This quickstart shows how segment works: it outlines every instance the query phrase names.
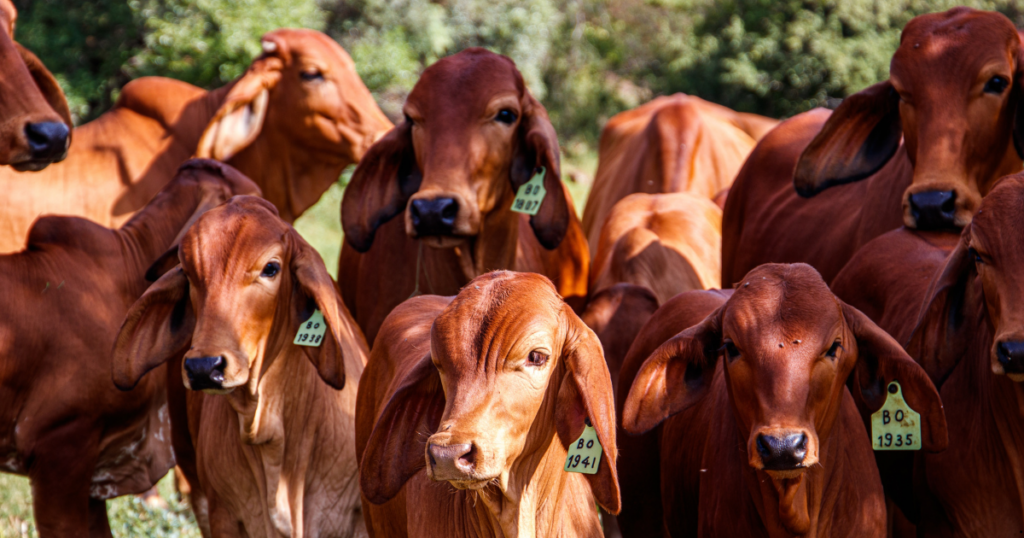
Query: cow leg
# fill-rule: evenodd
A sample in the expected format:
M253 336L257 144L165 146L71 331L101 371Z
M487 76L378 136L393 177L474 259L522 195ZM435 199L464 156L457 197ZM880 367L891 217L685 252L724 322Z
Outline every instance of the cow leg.
M98 455L98 442L99 432L89 424L77 421L64 425L40 437L37 441L28 473L33 497L33 510L37 528L40 538L69 536L80 537L91 531L95 522L97 530L106 530L101 536L111 536L106 520L105 502L95 501L103 504L103 522L99 523L99 515L93 517L90 495L91 480Z
M112 535L110 530L107 509L107 505L105 500L94 499L90 498L88 511L89 519L89 534L90 538L108 538Z

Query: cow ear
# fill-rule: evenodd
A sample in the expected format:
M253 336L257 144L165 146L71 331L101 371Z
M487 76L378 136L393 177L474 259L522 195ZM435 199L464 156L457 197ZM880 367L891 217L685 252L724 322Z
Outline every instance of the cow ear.
M845 303L841 303L844 319L856 342L857 361L854 370L853 396L860 406L873 413L883 406L888 395L887 388L894 381L899 382L905 400L910 407L921 414L922 448L934 452L944 450L948 443L947 428L941 399L934 385L925 372L893 338L857 309Z
M844 99L801 155L794 171L794 186L800 196L811 197L830 187L861 180L875 173L887 163L899 147L902 134L902 126L899 111L899 95L888 80L869 87Z
M292 312L289 338L293 339L303 324L307 322L316 309L321 312L328 329L320 346L300 346L317 369L319 375L327 384L339 390L344 388L347 374L358 380L365 365L368 352L364 337L341 300L340 292L328 272L320 255L296 231L290 230L292 250L290 268L295 282L291 304Z
M616 421L613 389L608 368L605 361L601 344L594 332L576 316L568 305L564 305L562 314L567 320L567 333L562 352L567 372L560 385L557 398L556 429L562 443L567 448L583 434L587 418L596 431L603 453L598 471L592 475L585 475L599 505L610 513L617 514L621 508L621 503L617 472Z
M113 350L112 377L114 383L120 390L131 390L146 373L173 358L183 355L189 347L195 324L195 318L189 297L189 283L182 269L179 265L162 276L131 306L117 336Z
M519 188L543 168L544 172L543 184L546 192L536 215L531 216L530 224L538 240L543 247L550 250L555 248L560 244L568 229L571 208L562 184L560 170L560 152L556 134L545 109L529 92L525 92L516 150L513 156L510 174L513 191L518 192Z
M279 57L272 55L264 55L257 59L229 91L223 103L214 115L201 137L196 152L196 157L227 161L255 140L261 131L268 107L270 92L280 80L283 62Z
M344 194L341 211L343 228L346 241L359 252L366 252L371 247L377 228L402 212L405 208L409 199L419 188L422 177L416 161L412 140L412 122L407 120L397 126L369 149L357 166Z
M395 387L391 392L386 404L376 421L369 438L360 463L360 486L367 499L374 504L382 504L395 497L410 478L425 467L426 440L431 432L436 432L445 408L445 398L439 375L427 353L405 375L391 385Z
M685 330L668 340L652 352L640 368L631 386L623 408L622 425L627 432L638 434L648 431L669 417L686 409L698 402L708 393L713 379L721 344L721 316L724 305L709 315L700 323Z
M70 144L74 126L67 101L65 95L56 80L39 59L32 52L15 42L16 47L41 93L51 107L63 120L69 129L68 144Z

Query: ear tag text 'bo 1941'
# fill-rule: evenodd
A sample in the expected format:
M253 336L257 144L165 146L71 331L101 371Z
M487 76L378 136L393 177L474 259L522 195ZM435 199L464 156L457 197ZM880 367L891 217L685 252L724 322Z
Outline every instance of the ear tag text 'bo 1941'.
M563 471L590 474L597 474L602 454L602 448L597 435L588 418L583 433L569 448L566 462Z
M537 172L528 182L521 186L518 190L511 209L516 212L524 213L533 216L537 213L546 193L546 189L543 185L543 181L546 171L545 167L540 167Z
M887 398L881 409L871 415L873 450L918 450L922 449L921 432L921 418L919 413L912 410L903 398L901 387L897 381L892 381L887 388Z
M317 309L307 321L303 322L299 329L293 342L294 344L306 346L317 347L321 345L327 327L322 312Z

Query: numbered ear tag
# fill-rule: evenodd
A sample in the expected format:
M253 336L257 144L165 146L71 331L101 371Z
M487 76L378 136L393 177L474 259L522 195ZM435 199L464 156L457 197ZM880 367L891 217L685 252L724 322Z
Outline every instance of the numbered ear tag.
M602 448L595 429L591 425L588 418L583 434L569 447L566 463L563 471L590 474L597 474L602 454Z
M293 342L294 344L299 345L317 347L321 345L327 327L321 312L317 309L310 318L301 325Z
M911 409L903 397L900 384L894 380L887 386L888 393L887 398L882 408L871 415L873 450L920 450L922 446L921 435L920 414Z
M546 171L542 166L537 173L526 183L519 188L518 190L511 209L516 212L524 213L532 216L537 213L546 193L543 183Z

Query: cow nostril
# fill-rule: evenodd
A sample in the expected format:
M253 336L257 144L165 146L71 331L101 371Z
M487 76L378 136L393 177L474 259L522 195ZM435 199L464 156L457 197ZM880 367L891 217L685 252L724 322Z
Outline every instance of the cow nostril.
M467 473L471 471L475 465L476 447L475 445L471 445L469 451L457 458L455 463L457 468Z
M911 194L908 201L911 213L915 220L918 229L927 230L949 229L955 227L956 199L956 191L927 191Z
M794 459L802 463L806 456L806 450L807 438L805 434L801 433L800 434L788 436L788 439L792 448Z
M60 156L66 151L69 129L64 123L58 122L27 123L24 130L33 159L52 159Z
M193 390L214 389L221 388L224 381L224 374L226 367L226 362L222 356L217 356L213 357L204 357L184 360L184 368L188 377L190 386Z
M1006 373L1024 373L1024 341L1010 341L1001 341L997 346L997 358Z
M453 221L457 217L458 211L458 205L454 200L450 200L450 203L445 204L443 208L441 213L442 219L447 220Z

